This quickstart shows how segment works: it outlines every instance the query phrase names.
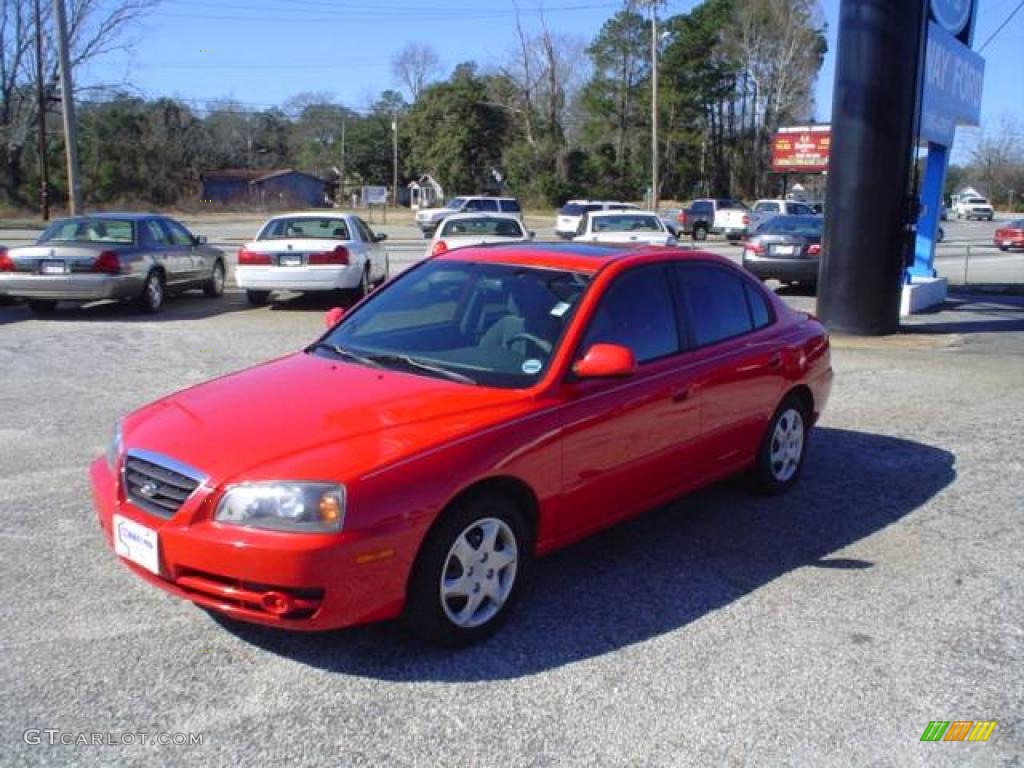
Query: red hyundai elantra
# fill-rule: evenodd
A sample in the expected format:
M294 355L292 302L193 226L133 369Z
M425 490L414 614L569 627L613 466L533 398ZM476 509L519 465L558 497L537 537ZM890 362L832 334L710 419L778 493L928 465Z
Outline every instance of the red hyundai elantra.
M421 635L450 645L471 642L494 632L519 598L535 557L720 478L745 471L764 492L785 492L797 479L805 456L808 431L827 401L832 380L828 336L816 319L790 309L743 270L712 254L661 248L623 249L607 246L522 244L463 249L422 262L358 304L301 352L179 392L129 414L118 425L107 453L90 466L99 522L116 553L136 574L163 589L233 618L293 629L328 629L401 616Z

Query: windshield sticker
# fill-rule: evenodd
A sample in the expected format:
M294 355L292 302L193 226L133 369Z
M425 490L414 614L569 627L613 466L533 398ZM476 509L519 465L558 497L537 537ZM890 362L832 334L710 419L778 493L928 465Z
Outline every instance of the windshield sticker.
M561 317L570 309L571 305L567 302L561 301L554 306L550 311L550 315L557 317Z
M541 361L536 359L528 359L522 363L522 371L526 374L536 374L542 369L543 365Z

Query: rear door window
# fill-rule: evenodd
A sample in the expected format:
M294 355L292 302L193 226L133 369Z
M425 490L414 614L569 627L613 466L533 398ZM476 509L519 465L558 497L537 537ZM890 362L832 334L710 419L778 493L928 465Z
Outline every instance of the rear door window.
M706 346L753 331L755 327L744 279L722 268L710 265L681 264L675 266L682 303L686 307L688 323L696 346Z
M522 212L519 202L516 200L503 200L499 202L502 212L516 213Z

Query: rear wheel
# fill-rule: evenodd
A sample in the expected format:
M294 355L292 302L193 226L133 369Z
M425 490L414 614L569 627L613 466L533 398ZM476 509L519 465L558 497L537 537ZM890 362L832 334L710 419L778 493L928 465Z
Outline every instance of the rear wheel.
M214 266L211 276L203 286L204 295L210 298L216 298L221 296L224 292L225 278L225 269L222 262L217 261Z
M707 228L699 225L694 227L692 234L693 240L698 241L702 241L706 240L707 236Z
M153 271L148 274L144 283L143 288L136 301L137 307L142 311L151 314L157 313L162 309L165 298L165 288L162 275L158 271Z
M258 290L246 290L246 296L247 300L250 305L255 307L264 306L268 303L270 296L270 291Z
M29 299L27 303L30 310L34 315L41 316L47 316L54 313L58 302L55 300Z
M777 409L770 422L751 472L751 478L755 490L771 495L782 494L795 484L803 465L806 452L807 437L810 426L810 415L804 401L796 395L789 395Z
M1005 252L1009 251L1009 246L1004 245L1000 245L998 250Z
M425 540L410 578L405 616L406 623L413 632L430 641L451 646L462 646L482 640L495 632L506 619L524 589L532 568L532 555L527 523L520 509L509 499L500 495L484 494L466 500L451 508Z

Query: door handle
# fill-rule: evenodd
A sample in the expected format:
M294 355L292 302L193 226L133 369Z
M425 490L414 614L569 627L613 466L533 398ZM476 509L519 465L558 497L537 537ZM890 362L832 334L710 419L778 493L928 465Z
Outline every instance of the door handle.
M671 397L672 401L677 403L687 401L693 393L695 389L694 385L688 383L687 385L676 388L672 390Z

